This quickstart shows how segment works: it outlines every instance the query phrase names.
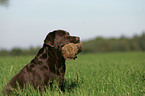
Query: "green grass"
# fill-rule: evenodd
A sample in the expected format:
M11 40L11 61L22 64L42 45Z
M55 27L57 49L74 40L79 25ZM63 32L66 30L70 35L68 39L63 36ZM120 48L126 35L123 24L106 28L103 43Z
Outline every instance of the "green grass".
M57 87L55 83L53 90L46 88L46 92L42 94L45 96L128 96L126 95L133 96L145 96L145 53L143 52L129 52L125 53L117 52L115 53L109 53L89 54L83 54L79 55L77 59L73 61L67 61L66 64L65 85L64 84L65 89L65 93L62 93ZM25 65L29 63L30 61L34 56L29 56L25 57L21 56L19 57L0 57L0 91L1 93L3 89L7 83L16 73L20 71L21 68ZM33 87L27 87L26 89L22 90L19 89L16 93L18 93L22 96L39 96L40 94L39 90L34 90ZM15 96L15 94L12 95Z

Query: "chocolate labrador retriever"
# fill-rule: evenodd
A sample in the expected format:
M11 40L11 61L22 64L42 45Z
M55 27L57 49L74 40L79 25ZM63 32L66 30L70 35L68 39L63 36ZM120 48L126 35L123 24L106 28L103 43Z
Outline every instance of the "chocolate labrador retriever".
M44 87L47 86L52 86L52 81L55 79L57 79L59 84L60 89L63 91L63 86L62 86L64 78L65 72L65 60L63 56L62 55L61 51L61 47L65 45L65 44L72 43L79 43L80 41L79 37L71 36L70 36L68 32L61 30L56 30L54 31L49 33L46 37L44 41L43 47L40 49L38 53L32 61L28 64L18 73L12 78L6 86L3 92L5 94L10 94L10 93L13 89L17 88L18 84L20 87L20 88L24 88L26 84L28 84L32 85L35 89L39 88L40 91L44 91Z

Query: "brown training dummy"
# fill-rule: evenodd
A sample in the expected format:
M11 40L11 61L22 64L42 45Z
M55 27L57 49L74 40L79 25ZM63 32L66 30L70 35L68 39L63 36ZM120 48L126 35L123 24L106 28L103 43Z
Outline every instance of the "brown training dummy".
M71 43L65 44L62 48L62 53L63 57L67 60L72 60L78 57L76 55L80 52L81 52L83 47L81 42L79 43L75 43L77 44Z

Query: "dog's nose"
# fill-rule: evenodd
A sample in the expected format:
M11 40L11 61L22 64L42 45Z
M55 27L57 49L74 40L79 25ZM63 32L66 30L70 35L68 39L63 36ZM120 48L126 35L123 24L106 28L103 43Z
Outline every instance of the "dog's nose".
M76 41L79 42L80 40L80 38L78 37L76 37Z

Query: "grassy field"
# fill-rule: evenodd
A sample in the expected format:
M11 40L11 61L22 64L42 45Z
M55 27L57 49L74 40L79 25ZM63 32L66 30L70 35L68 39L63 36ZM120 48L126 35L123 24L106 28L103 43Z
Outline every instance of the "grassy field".
M54 87L52 91L48 88L47 88L45 93L42 94L45 96L129 96L145 96L145 53L143 52L131 52L123 53L117 52L115 53L109 53L89 54L83 54L79 55L77 59L73 61L67 61L66 64L65 85L64 84L65 89L65 93L63 93L58 89L56 85ZM3 89L6 84L22 67L30 62L30 61L34 56L22 56L18 57L0 57L0 91L1 93ZM32 87L29 87L21 91L20 88L17 92L21 95L19 96L39 96L40 94L38 90L34 90Z

